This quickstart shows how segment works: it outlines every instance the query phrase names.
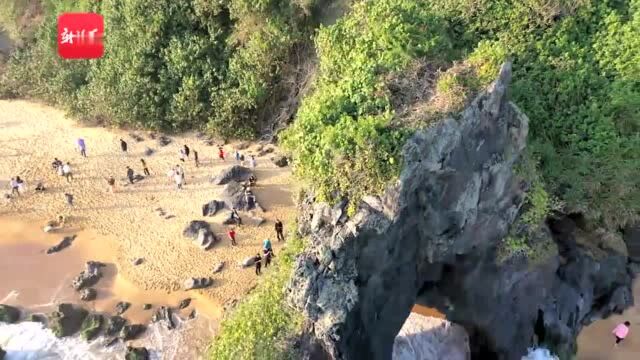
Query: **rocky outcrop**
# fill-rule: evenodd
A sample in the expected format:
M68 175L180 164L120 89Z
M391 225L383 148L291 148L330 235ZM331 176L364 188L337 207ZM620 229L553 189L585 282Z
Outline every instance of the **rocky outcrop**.
M179 303L178 308L180 309L184 309L188 307L191 303L191 298L185 298Z
M85 268L72 282L72 286L77 292L85 288L95 285L99 281L102 276L100 269L106 265L99 262L94 261L90 261L85 264Z
M224 186L221 197L228 208L232 209L235 208L239 210L247 210L247 204L244 187L240 183L232 181Z
M66 236L57 244L49 248L46 252L47 254L51 254L56 253L70 246L76 237L76 235L71 235L73 236Z
M89 314L84 320L81 326L81 330L80 330L82 338L88 341L92 340L98 335L102 328L104 319L102 315L98 314Z
M151 357L149 357L149 353L147 349L143 347L140 347L140 348L128 346L126 350L125 359L126 360L147 360Z
M202 216L214 216L219 210L223 209L225 205L223 201L213 200L202 206Z
M406 320L394 341L392 359L395 360L438 359L455 360L470 360L468 337L463 328L446 320L411 313Z
M190 278L184 281L183 285L184 289L185 290L189 290L200 289L208 287L212 285L214 280L208 277L202 277L200 278Z
M64 337L73 335L79 331L87 314L88 314L86 310L80 307L67 303L59 304L57 310L49 315L49 327L56 337Z
M121 315L128 310L131 304L127 302L123 301L116 303L115 310L117 315Z
M107 326L105 330L105 334L108 336L115 336L120 333L121 329L126 325L127 320L119 316L113 316L109 318L109 320Z
M204 221L195 220L190 222L184 230L183 233L183 236L193 238L195 241L202 249L207 250L212 246L219 241L211 229L210 224Z
M628 254L630 259L635 262L640 263L640 224L633 226L629 226L624 229L624 239L626 246L628 250Z
M508 63L501 70L498 80L472 102L462 113L414 134L404 146L404 167L398 181L379 197L367 196L357 205L355 215L347 217L342 202L338 208L305 200L298 230L310 237L310 247L296 259L295 272L289 286L289 300L307 319L302 347L310 359L317 353L329 359L391 359L394 340L415 303L437 308L449 321L462 325L469 335L472 359L520 359L533 344L543 344L559 355L573 353L577 334L582 327L595 319L620 311L631 304L630 277L626 269L627 256L616 249L598 245L594 251L576 239L577 232L558 231L557 226L543 232L556 251L539 263L525 258L505 264L497 262L495 251L520 213L528 184L513 173L525 145L529 121L507 97L506 91L511 72Z
M252 174L252 172L249 168L238 165L234 165L220 172L215 178L211 179L211 182L216 185L223 185L227 184L232 181L239 182L243 182L248 180Z
M0 304L0 322L8 323L10 324L14 323L18 321L20 317L20 310L17 308L12 306Z
M141 335L146 331L146 326L141 324L133 324L131 325L124 325L120 331L119 338L123 341L128 341L137 339Z
M175 329L175 324L173 320L171 308L165 307L166 306L161 306L152 317L152 322L157 322L164 323L168 330L172 330Z
M86 288L80 291L80 299L83 301L91 301L95 300L97 296L97 292L95 289L91 288Z

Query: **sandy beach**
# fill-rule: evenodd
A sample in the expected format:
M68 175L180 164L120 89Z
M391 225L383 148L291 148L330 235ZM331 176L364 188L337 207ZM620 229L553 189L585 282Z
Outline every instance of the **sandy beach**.
M112 254L114 265L123 288L129 286L162 294L180 289L184 280L190 277L213 276L214 286L200 291L202 295L218 304L241 297L255 285L256 277L252 269L241 269L236 265L243 259L258 252L264 239L271 238L276 255L282 244L275 241L274 220L278 216L286 226L294 220L295 212L292 196L295 192L289 168L277 168L269 159L271 155L256 158L258 184L254 189L258 202L267 210L262 216L268 221L261 226L245 225L236 230L238 246L232 247L221 224L228 211L223 211L214 217L202 218L201 204L220 198L222 187L210 184L209 178L235 163L232 158L233 145L224 146L229 158L223 162L217 158L217 147L206 145L192 134L171 137L172 143L162 148L144 132L138 132L145 140L138 143L128 136L131 131L82 126L67 118L63 112L47 106L26 101L0 101L0 178L4 192L8 192L7 180L18 175L27 182L27 194L9 202L3 201L0 207L0 218L15 219L43 226L46 221L62 214L68 218L68 227L80 233L78 241L82 241L83 232L95 234L94 240L106 242L98 246L86 245L89 252L95 252L95 259L102 259L106 253ZM190 220L207 220L222 241L206 252L190 240L181 233ZM166 172L179 162L179 149L185 144L199 153L201 167L197 168L191 158L184 165L187 186L179 192L166 176ZM145 158L152 176L132 185L125 186L126 166L131 166L137 173L142 174L141 158ZM70 184L50 168L54 157L70 164L75 177ZM88 158L82 158L74 143L80 137L86 141ZM107 192L107 176L117 178L116 193ZM223 260L227 264L221 273L213 274L212 267ZM64 193L73 193L75 205L70 208L65 202ZM126 155L120 151L119 138L126 140L130 148ZM34 193L34 187L41 180L48 189L43 193ZM153 210L159 207L175 217L168 219L160 216ZM257 144L242 152L255 155ZM147 146L156 152L148 157L143 154ZM137 257L145 261L137 267L132 263ZM8 246L4 240L0 237L0 247Z

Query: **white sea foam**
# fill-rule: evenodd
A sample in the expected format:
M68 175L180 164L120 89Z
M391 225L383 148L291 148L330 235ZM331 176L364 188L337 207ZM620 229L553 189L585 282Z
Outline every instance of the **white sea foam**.
M552 355L550 351L548 349L542 348L531 348L533 349L529 349L527 356L523 357L522 356L522 360L558 360L560 359L556 356Z

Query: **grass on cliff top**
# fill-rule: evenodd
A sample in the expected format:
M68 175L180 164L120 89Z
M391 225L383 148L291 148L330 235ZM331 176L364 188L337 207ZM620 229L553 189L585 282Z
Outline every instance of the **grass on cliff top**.
M293 355L287 344L287 339L297 334L302 324L302 316L285 303L285 287L290 277L293 267L295 258L304 248L304 240L296 236L292 236L288 240L286 247L274 258L274 266L263 270L263 274L257 287L223 320L218 334L208 353L208 358L218 360L251 360L255 359L276 360L293 359Z

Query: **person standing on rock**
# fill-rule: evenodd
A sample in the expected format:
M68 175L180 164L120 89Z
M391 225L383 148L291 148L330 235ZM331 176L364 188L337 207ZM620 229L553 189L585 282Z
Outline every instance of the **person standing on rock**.
M132 184L134 183L134 173L133 169L131 169L128 165L126 168L126 175L131 185Z
M228 233L228 235L231 241L231 245L234 246L236 246L237 245L236 240L236 233L234 229L233 228L229 228Z
M190 149L186 144L183 146L184 152L187 158L189 158L190 153Z
M65 177L69 183L70 183L73 178L72 169L71 171L70 163L68 162L62 166L62 172Z
M218 153L219 159L222 159L220 160L225 161L224 155L224 151L222 146L219 146L218 149Z
M86 146L85 142L83 138L78 138L77 141L77 146L79 151L81 155L82 156L86 158L87 157L86 152Z
M255 271L256 275L261 275L262 259L259 253L258 252L254 258L255 264Z
M194 160L196 168L200 167L199 166L199 163L198 152L194 150L193 152L194 156Z
M275 226L274 226L276 233L278 242L279 241L284 241L283 228L283 224L279 218L276 218Z
M143 172L145 176L150 176L150 173L145 160L141 158L140 160L143 168Z
M629 321L625 321L625 322L620 324L616 326L612 332L612 333L615 337L616 341L615 342L614 347L617 347L619 343L621 343L627 336L630 330L630 325L631 325Z
M126 154L128 149L128 146L126 142L121 138L120 141L120 145L122 152Z

